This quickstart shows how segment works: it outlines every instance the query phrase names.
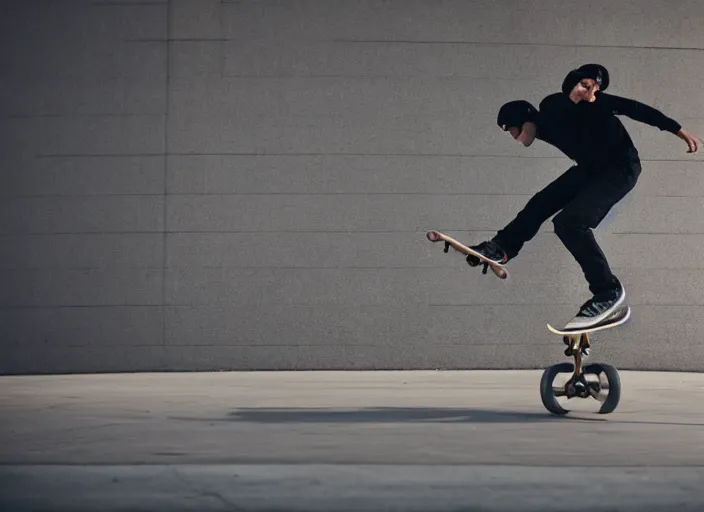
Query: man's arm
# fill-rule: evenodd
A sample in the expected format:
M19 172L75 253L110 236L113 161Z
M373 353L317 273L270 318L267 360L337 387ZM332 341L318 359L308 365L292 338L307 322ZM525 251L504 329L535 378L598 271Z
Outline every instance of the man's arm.
M609 94L602 92L597 92L597 99L595 103L609 109L614 115L625 115L634 120L659 128L660 130L667 131L674 134L686 142L689 148L688 152L692 153L698 151L698 146L697 139L687 133L677 121L667 116L659 110L641 102L631 99Z
M626 115L632 119L658 128L675 134L682 128L678 122L662 113L660 110L635 100L601 92L597 92L597 97L596 104L609 109L614 115Z

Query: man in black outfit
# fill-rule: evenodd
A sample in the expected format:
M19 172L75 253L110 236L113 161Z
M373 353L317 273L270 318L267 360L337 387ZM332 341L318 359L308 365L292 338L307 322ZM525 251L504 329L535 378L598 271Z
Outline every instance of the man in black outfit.
M522 211L490 240L472 247L490 259L503 264L516 256L524 244L535 236L543 222L558 212L552 220L556 234L581 267L593 296L581 306L576 316L566 325L565 329L585 328L599 323L625 300L625 290L611 269L592 232L615 204L633 189L641 172L639 155L627 131L616 115L621 114L676 135L688 143L688 154L698 151L697 140L685 132L679 123L654 108L636 101L602 92L609 86L608 70L599 64L587 64L570 72L563 81L562 92L549 95L542 100L538 110L526 101L518 100L503 104L498 115L497 124L528 148L536 138L556 147L577 163L530 199ZM467 258L472 267L480 264L478 258Z

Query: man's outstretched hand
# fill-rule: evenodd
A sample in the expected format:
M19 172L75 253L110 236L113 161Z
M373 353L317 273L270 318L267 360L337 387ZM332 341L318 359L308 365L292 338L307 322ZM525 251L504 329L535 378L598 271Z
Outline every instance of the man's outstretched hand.
M698 138L693 136L689 134L682 128L675 134L680 138L684 140L687 144L689 149L688 149L687 153L693 153L697 152L699 148L698 143Z

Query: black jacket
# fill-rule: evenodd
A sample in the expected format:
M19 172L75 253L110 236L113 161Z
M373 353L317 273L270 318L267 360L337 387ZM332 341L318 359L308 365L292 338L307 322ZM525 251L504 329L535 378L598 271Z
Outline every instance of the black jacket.
M629 134L616 115L626 115L632 119L675 134L681 127L679 123L652 107L634 100L597 91L595 103L583 102L575 104L563 93L551 94L542 100L539 107L537 138L555 146L577 163L583 165L599 165L618 164L624 162L633 155L634 144Z

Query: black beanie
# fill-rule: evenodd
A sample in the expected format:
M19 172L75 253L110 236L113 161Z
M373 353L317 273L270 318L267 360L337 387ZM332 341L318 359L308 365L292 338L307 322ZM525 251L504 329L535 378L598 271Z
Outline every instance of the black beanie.
M577 83L584 78L589 78L595 80L599 86L600 91L605 91L609 84L609 75L608 71L604 66L597 64L585 64L576 69L571 70L564 79L562 85L562 90L564 94L569 94Z
M497 118L497 125L505 131L510 127L516 127L521 128L526 121L536 121L538 110L531 104L524 100L514 100L503 105L500 109Z
M603 66L599 64L587 64L580 66L577 70L586 76L586 77L594 79L598 84L601 91L605 91L609 84L609 74L607 69Z

